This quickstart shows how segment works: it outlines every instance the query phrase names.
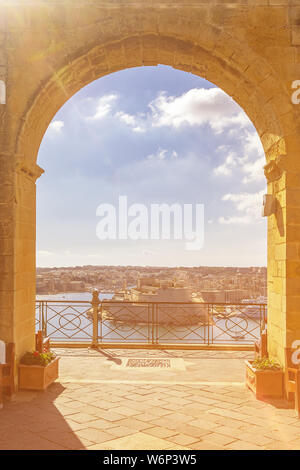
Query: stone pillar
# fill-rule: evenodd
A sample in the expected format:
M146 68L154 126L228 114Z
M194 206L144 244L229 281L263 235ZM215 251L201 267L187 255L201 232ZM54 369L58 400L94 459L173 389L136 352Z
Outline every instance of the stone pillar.
M14 171L11 156L7 153L1 153L0 156L0 243L0 338L6 342L10 342L14 341L14 193L15 189L14 184Z
M283 349L286 344L286 281L285 276L286 254L286 238L285 217L286 201L285 203L286 185L286 173L280 168L279 159L269 162L265 167L265 174L268 184L268 194L272 194L276 199L275 210L275 214L268 217L268 271L268 312L267 317L268 339L268 350L270 357L283 363L284 359Z
M280 156L265 166L265 172L268 182L268 192L276 197L276 213L268 218L268 349L270 357L277 360L284 366L284 348L291 346L294 340L300 340L300 171L300 162L296 155L290 156Z
M30 168L20 159L17 165L11 155L0 155L0 162L0 265L0 338L6 341L15 343L17 359L27 351L34 349L35 319L35 294L36 274L35 257L36 243L36 179L44 171L34 164Z
M14 319L15 327L14 334L17 356L22 354L27 350L34 349L35 317L36 273L36 180L44 171L35 164L29 166L20 159L16 165L16 171L15 175L16 183L15 238L14 243L15 264Z
M293 171L289 171L287 178L286 201L286 212L285 216L286 222L286 264L285 269L286 283L284 296L286 296L286 346L291 347L293 342L300 339L300 166L299 151L294 156L292 164ZM300 141L299 146L300 149Z

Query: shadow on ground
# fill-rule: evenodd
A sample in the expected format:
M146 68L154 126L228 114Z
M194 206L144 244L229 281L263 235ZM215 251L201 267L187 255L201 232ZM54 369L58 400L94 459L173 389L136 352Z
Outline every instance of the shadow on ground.
M75 435L63 416L54 404L54 401L59 402L59 397L66 388L59 383L54 383L44 392L19 392L15 398L11 401L6 401L3 409L0 414L0 449L19 450L51 450L76 449L85 448L80 439Z

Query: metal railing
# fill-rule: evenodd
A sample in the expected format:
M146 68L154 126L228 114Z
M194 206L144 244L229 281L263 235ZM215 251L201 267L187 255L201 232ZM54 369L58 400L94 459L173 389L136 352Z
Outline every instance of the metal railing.
M95 347L116 343L127 344L144 344L156 346L162 345L175 344L179 346L185 344L194 345L239 344L250 345L260 338L261 332L266 326L266 317L267 309L266 304L220 303L170 302L135 302L108 300L99 300L98 292L94 291L91 301L49 300L36 300L36 330L41 329L54 343L65 342L81 342L88 343Z

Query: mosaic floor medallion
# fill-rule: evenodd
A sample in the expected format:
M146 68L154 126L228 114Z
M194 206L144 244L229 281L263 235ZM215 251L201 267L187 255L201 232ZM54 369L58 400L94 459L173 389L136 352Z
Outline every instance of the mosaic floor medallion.
M113 364L110 369L124 369L124 368L128 369L143 370L143 371L156 369L161 370L185 370L187 362L180 358L165 358L122 358L122 364Z

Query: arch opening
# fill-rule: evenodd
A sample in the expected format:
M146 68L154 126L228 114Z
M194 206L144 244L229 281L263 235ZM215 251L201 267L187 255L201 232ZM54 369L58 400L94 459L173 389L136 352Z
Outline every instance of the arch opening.
M214 199L225 206L232 203L240 211L237 217L227 215L215 214L216 221L209 220L210 234L205 238L209 239L214 232L212 222L224 229L219 240L205 258L196 252L187 254L186 258L178 256L183 247L176 245L166 258L167 244L155 254L148 245L144 245L139 241L134 242L140 251L149 252L143 257L134 257L132 244L130 249L126 248L128 257L124 257L124 244L119 251L114 239L110 246L102 248L106 242L102 241L93 247L93 254L88 255L91 264L115 264L140 265L148 263L153 266L168 265L170 258L173 264L182 266L209 265L230 265L230 257L217 261L221 254L222 244L231 242L232 232L224 230L233 226L240 228L251 225L253 210L249 185L253 184L257 188L257 177L263 188L264 178L262 167L264 163L264 153L255 129L241 109L221 90L204 80L165 67L118 72L91 84L76 95L64 107L66 111L61 110L53 120L46 135L49 151L43 145L40 150L43 167L51 156L59 154L59 148L50 142L57 138L65 155L57 158L61 173L57 182L57 174L53 180L58 187L64 185L71 191L66 176L68 170L70 183L80 189L77 200L75 192L70 203L78 210L82 193L89 191L97 198L92 201L92 223L90 232L95 240L95 210L99 202L115 202L120 194L127 194L129 204L133 202L144 203L149 201L162 203L187 202L208 204L210 198L202 200L210 184L220 187L220 193L212 192ZM78 179L78 149L87 170L88 186ZM81 147L82 134L92 141L98 151L88 158L89 148ZM44 246L39 247L43 260L57 266L57 262L51 260L52 247ZM55 195L61 200L61 223L70 221L67 215L71 211L64 207L62 196ZM236 259L232 264L237 266L255 264L253 255L241 262ZM76 121L74 135L68 134L68 120ZM171 86L166 93L162 93L161 77ZM78 257L73 265L87 264L87 257ZM68 148L61 141L65 131L71 144ZM133 106L133 94L137 101L145 101L141 108ZM238 194L228 190L228 177ZM67 244L63 249L66 255L64 259L71 259ZM249 298L249 293L242 292L237 300ZM130 156L130 161L123 163L123 153ZM123 84L127 80L129 84L126 88L115 85L119 82ZM53 238L60 236L62 227L58 227ZM113 130L111 139L106 143L107 132ZM84 132L80 134L79 127L88 125ZM238 148L233 149L233 141L239 141ZM235 171L239 174L233 183L232 175ZM205 140L207 134L207 141L215 141L210 148ZM180 75L184 77L185 85L180 85ZM140 93L145 87L147 91L146 98ZM216 257L209 262L213 249ZM204 173L209 185L204 187ZM110 254L110 258L103 257L103 251ZM197 182L202 177L203 189ZM101 258L96 257L98 248L101 252ZM85 221L83 212L78 217ZM65 166L61 163L65 157L67 161ZM157 84L152 86L158 73ZM261 198L260 194L257 201L260 206ZM150 92L146 85L151 82ZM102 176L97 182L96 174ZM206 149L201 151L201 142ZM45 218L44 227L49 227ZM227 194L223 193L227 183ZM110 167L114 158L112 173ZM203 167L198 165L204 159ZM155 178L161 184L155 185ZM256 152L260 155L258 163ZM142 147L143 140L147 143ZM208 160L212 165L209 169ZM49 212L54 213L55 207Z
M138 66L163 64L204 77L221 88L243 108L254 125L260 137L267 160L266 174L268 181L268 191L281 198L282 185L292 184L293 178L287 171L295 159L295 134L300 119L290 101L289 91L282 81L277 79L274 69L262 56L255 53L246 43L211 26L202 25L207 33L193 38L193 28L187 39L181 30L156 34L146 30L138 34L129 32L125 35L116 33L113 40L97 40L81 49L76 48L68 57L57 56L57 61L51 61L51 65L45 63L41 81L34 84L21 107L22 117L16 121L18 127L14 143L19 180L18 185L22 185L24 175L35 179L42 172L35 164L39 147L47 127L60 107L81 88L96 79L116 71ZM283 361L282 339L278 331L287 331L284 316L280 316L280 311L286 312L286 297L277 285L277 276L284 276L278 262L273 260L274 253L280 245L286 244L286 233L285 208L278 204L280 210L269 222L268 231L269 235L268 242L269 264L272 268L269 278L269 285L271 289L272 322L268 323L274 338L269 343L271 354ZM35 221L31 221L31 244L28 276L32 278L35 264L33 257L35 238ZM32 282L28 290L28 310L33 310L34 287ZM18 310L22 310L21 297L17 296ZM33 198L29 205L31 210L35 202ZM33 191L28 182L28 193ZM21 263L23 255L18 255ZM225 42L219 41L222 36ZM21 230L20 239L24 235ZM287 144L290 150L288 154Z

